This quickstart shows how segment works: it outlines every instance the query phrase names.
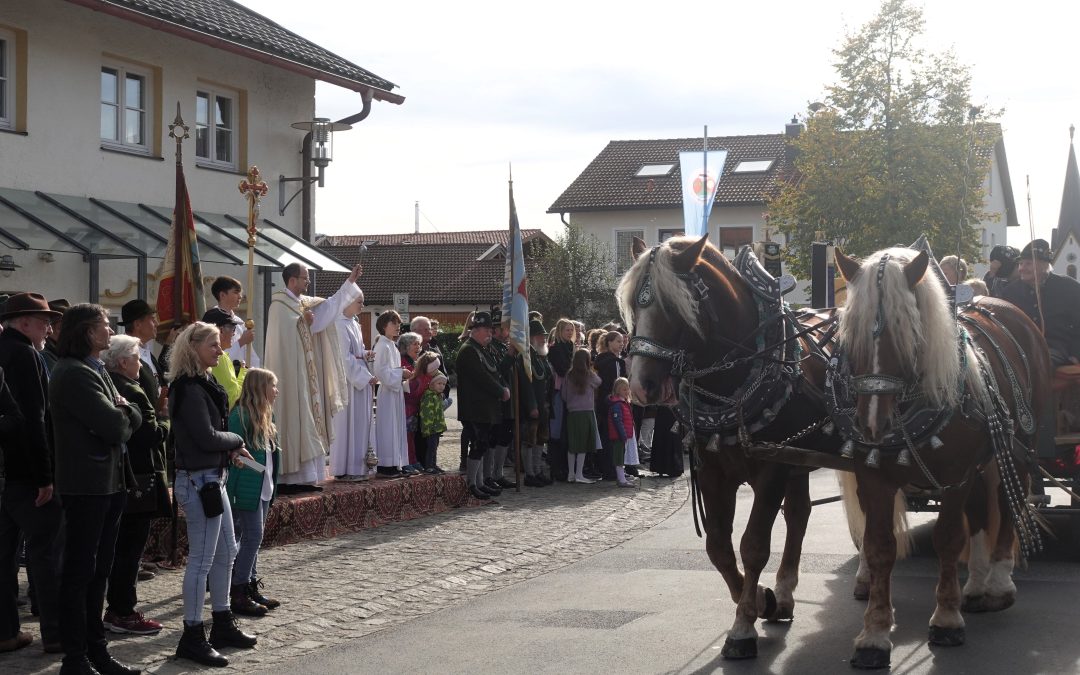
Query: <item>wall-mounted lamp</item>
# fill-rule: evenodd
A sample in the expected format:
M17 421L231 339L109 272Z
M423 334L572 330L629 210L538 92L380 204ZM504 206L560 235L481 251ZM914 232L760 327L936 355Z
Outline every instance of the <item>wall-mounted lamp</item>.
M54 254L49 251L40 251L37 258L43 262L50 263L54 261Z
M13 257L9 254L0 256L0 274L6 278L11 276L15 270L21 267L20 265L16 264Z
M332 160L333 148L333 133L339 131L346 131L352 128L350 124L338 122L331 122L329 118L315 118L311 121L292 123L292 128L309 132L304 143L303 153L304 175L297 177L288 177L279 174L279 215L283 216L286 209L290 203L313 183L317 183L319 187L324 187L324 170ZM284 182L301 182L301 188L287 200L285 200ZM310 176L309 162L319 170L317 176Z

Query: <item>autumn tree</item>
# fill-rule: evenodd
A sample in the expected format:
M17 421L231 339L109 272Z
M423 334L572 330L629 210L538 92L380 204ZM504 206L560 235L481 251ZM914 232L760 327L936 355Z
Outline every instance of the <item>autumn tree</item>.
M540 311L544 316L547 327L551 328L559 317L566 317L580 320L590 327L601 325L619 317L614 298L614 258L610 247L578 226L570 225L552 245L541 242L534 243L534 263L530 265L529 294L530 309Z
M795 172L768 206L770 221L788 236L787 258L797 273L805 274L809 267L810 244L822 235L856 255L864 255L887 246L912 242L925 232L939 256L959 251L967 260L978 259L980 240L976 225L985 219L983 184L1000 128L991 122L999 113L973 107L970 95L970 72L948 51L932 55L918 45L925 26L922 11L905 0L884 0L877 15L835 50L837 83L828 87L824 103L810 104L805 129L795 140Z

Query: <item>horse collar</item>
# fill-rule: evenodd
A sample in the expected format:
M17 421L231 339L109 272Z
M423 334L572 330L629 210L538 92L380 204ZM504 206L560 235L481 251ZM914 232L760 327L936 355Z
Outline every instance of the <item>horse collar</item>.
M884 331L885 326L884 307L884 298L883 279L887 263L891 258L890 254L886 253L880 258L878 266L876 280L878 295L878 305L877 314L873 331L873 338L878 339Z

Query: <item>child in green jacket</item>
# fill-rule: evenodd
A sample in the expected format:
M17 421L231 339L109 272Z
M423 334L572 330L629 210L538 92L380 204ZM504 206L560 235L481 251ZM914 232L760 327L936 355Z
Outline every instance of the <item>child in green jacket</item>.
M421 399L419 411L421 434L424 438L424 447L419 450L423 453L422 462L425 472L431 474L440 474L445 472L437 466L437 451L441 435L447 429L444 413L444 398L443 393L447 384L447 377L440 373L433 377Z

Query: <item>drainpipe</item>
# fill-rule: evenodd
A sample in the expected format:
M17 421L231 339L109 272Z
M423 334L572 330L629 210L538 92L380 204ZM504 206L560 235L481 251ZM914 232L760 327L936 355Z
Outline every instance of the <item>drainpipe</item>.
M308 132L303 139L302 148L302 184L301 199L302 221L302 240L312 242L312 192L311 169L312 147L312 133ZM373 89L367 89L362 92L363 107L361 111L351 116L340 119L337 123L354 125L367 118L371 111L373 95ZM320 174L319 187L323 187L323 182Z
M566 212L560 212L559 214L561 222L568 228L572 225L567 221L566 216Z

